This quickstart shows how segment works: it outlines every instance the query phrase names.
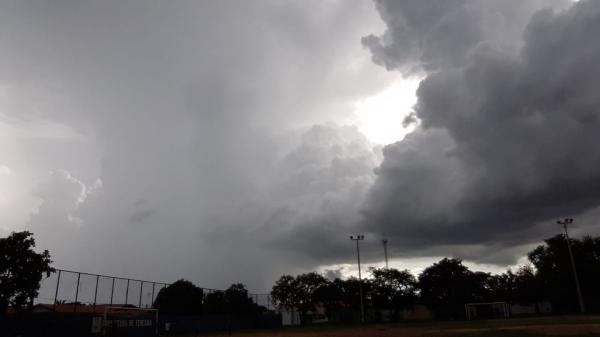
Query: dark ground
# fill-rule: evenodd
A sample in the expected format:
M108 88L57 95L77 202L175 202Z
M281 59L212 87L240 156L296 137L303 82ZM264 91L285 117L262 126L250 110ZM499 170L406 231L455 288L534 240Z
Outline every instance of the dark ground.
M387 324L350 325L317 325L302 327L293 327L270 330L252 331L239 331L230 333L217 333L197 335L202 337L215 336L266 337L502 337L569 336L600 337L600 316L586 315L588 316L557 316L533 318L521 318L479 321L435 322L422 322ZM190 337L195 335L187 335L184 337Z

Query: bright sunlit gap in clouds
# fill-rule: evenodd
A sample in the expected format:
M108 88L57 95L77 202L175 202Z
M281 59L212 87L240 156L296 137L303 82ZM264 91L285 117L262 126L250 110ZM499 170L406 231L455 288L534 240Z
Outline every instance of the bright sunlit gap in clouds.
M401 270L407 270L416 277L427 267L439 261L445 257L441 256L427 256L425 257L391 258L389 262L389 267ZM358 266L354 263L347 263L343 264L337 264L322 266L319 267L318 271L330 279L337 278L345 279L352 277L358 277ZM464 260L464 264L473 271L477 271L495 274L500 274L509 269L515 271L520 267L530 264L524 255L515 264L507 266L503 266L491 264L479 263ZM361 269L363 277L370 277L370 268L384 268L386 264L382 261L377 263L365 263L361 265Z
M383 91L375 95L362 99L356 103L355 113L357 120L359 129L367 138L373 142L384 145L390 144L401 140L414 129L414 124L407 127L403 127L403 121L410 113L417 99L416 92L420 81L417 79L401 79L394 82Z

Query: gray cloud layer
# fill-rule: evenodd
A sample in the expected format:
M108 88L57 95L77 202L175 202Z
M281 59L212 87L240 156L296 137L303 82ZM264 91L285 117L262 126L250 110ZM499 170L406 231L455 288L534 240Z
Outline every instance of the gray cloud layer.
M570 4L560 1L452 1L432 1L322 2L236 1L201 2L107 1L92 3L61 1L39 3L5 2L0 5L0 131L9 130L11 135L0 134L1 165L10 168L10 180L31 188L37 202L26 226L38 234L40 246L51 250L59 267L165 281L183 277L216 289L241 280L255 290L266 290L278 275L353 260L354 249L346 236L362 229L371 241L363 251L370 262L381 258L377 237L388 236L390 248L407 256L451 254L485 262L508 262L518 254L520 246L542 239L540 221L585 211L593 219L598 201L597 110L599 96L595 93L599 48L594 35L600 21L597 2L581 2L561 13ZM354 126L345 126L357 99L380 91L398 75L384 69L423 76L415 113L420 126L403 141L381 149L368 141ZM381 29L377 9L387 29L381 36L368 35ZM14 217L0 219L0 227L12 226ZM538 9L551 5L557 12Z
M361 40L373 53L373 61L390 69L397 69L407 73L424 70L433 71L451 67L465 66L472 48L483 41L491 41L509 48L516 48L520 46L520 39L524 28L533 13L543 7L564 8L570 3L564 0L531 0L525 1L511 0L505 1L483 0L437 0L425 1L411 0L397 1L375 0L376 6L388 29L382 36L368 35Z
M221 288L232 282L246 282L252 290L266 290L277 276L294 269L310 268L323 262L319 257L336 255L325 246L300 238L305 227L311 234L319 224L334 220L351 226L358 221L357 209L373 178L373 169L379 161L373 147L354 127L341 127L326 122L348 123L356 99L380 91L395 77L371 63L358 40L380 24L372 4L364 2L304 2L300 3L227 1L210 2L108 1L93 3L58 1L40 3L8 2L0 4L0 118L0 126L13 131L21 128L27 132L7 137L0 162L13 170L12 179L21 179L21 188L31 188L37 200L26 226L37 234L40 247L50 249L58 267L141 278L170 281L183 276L208 287ZM0 226L18 229L19 225L0 218ZM307 253L317 245L323 252Z
M389 29L381 38L370 36L362 40L372 51L374 60L390 69L406 70L418 64L428 73L419 88L415 113L420 121L420 129L403 141L384 148L384 159L364 210L368 229L391 236L407 250L433 250L454 245L490 245L490 251L475 250L463 252L463 256L484 261L500 246L510 247L538 240L549 235L538 225L566 215L575 215L598 206L600 202L600 151L599 96L596 89L600 85L597 61L600 57L600 45L595 37L600 28L600 2L582 1L563 11L544 9L535 13L525 26L522 19L532 3L495 2L443 1L449 7L435 6L441 13L432 12L421 2L379 1L378 8ZM515 33L489 23L492 18L511 28L523 28L522 41L511 41ZM494 257L508 262L512 256ZM463 37L456 44L450 43L457 36ZM423 28L416 23L427 23Z

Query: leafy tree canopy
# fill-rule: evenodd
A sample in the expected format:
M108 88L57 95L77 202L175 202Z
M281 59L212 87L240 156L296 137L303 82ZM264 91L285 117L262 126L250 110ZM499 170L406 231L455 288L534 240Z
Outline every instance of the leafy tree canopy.
M391 268L371 268L370 271L372 275L371 281L373 289L371 293L372 300L376 308L394 309L396 314L401 309L411 306L415 302L416 296L416 288L417 282L414 276L407 270L399 270Z
M33 234L27 231L15 232L4 238L0 238L0 312L4 313L9 305L20 311L27 308L38 294L40 282L45 273L47 278L55 270L50 266L52 262L49 252L45 250L41 253L34 252L35 242Z
M203 299L203 290L187 280L180 279L172 284L160 290L154 302L153 307L157 309L162 313L167 314L189 315L202 313Z
M299 310L301 314L301 320L304 320L307 312L314 309L317 304L322 302L323 298L319 298L325 293L318 291L319 289L327 286L329 282L324 276L314 272L302 274L295 277L288 275L282 276L275 284L272 289L271 294L274 304L276 304Z
M464 304L471 302L478 302L482 300L481 296L485 291L485 279L490 275L485 273L473 273L467 267L463 265L461 259L453 259L445 258L427 268L419 275L419 282L420 294L422 301L433 309L438 317L447 318L459 318L464 316Z
M535 276L539 297L551 301L556 310L566 312L576 312L578 308L574 278L566 240L563 235L558 235L546 240L544 245L540 245L528 254L529 259L536 269ZM594 237L587 236L580 240L574 239L569 240L571 245L582 292L587 309L591 311L600 311L600 273L600 237Z
M290 275L283 275L277 280L272 288L271 297L273 304L288 307L293 307L298 305L299 301L298 294L298 290L296 287L295 278Z

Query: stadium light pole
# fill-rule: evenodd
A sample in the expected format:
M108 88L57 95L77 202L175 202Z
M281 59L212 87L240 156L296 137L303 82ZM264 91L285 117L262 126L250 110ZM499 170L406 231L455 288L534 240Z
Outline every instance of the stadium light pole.
M389 269L388 260L388 256L387 245L388 241L387 239L383 239L382 242L384 250L385 263L386 269Z
M351 235L350 238L351 240L356 241L357 253L358 268L359 276L359 290L360 302L361 318L361 322L364 323L365 321L364 310L363 295L362 282L361 273L360 258L359 241L365 240L364 239L364 235Z
M585 308L583 299L577 274L575 262L572 251L567 227L573 222L573 218L564 218L566 219L557 221L558 224L563 226L565 234L565 237L567 244L568 251L571 263L572 270L574 278L578 299L581 313L585 313Z

